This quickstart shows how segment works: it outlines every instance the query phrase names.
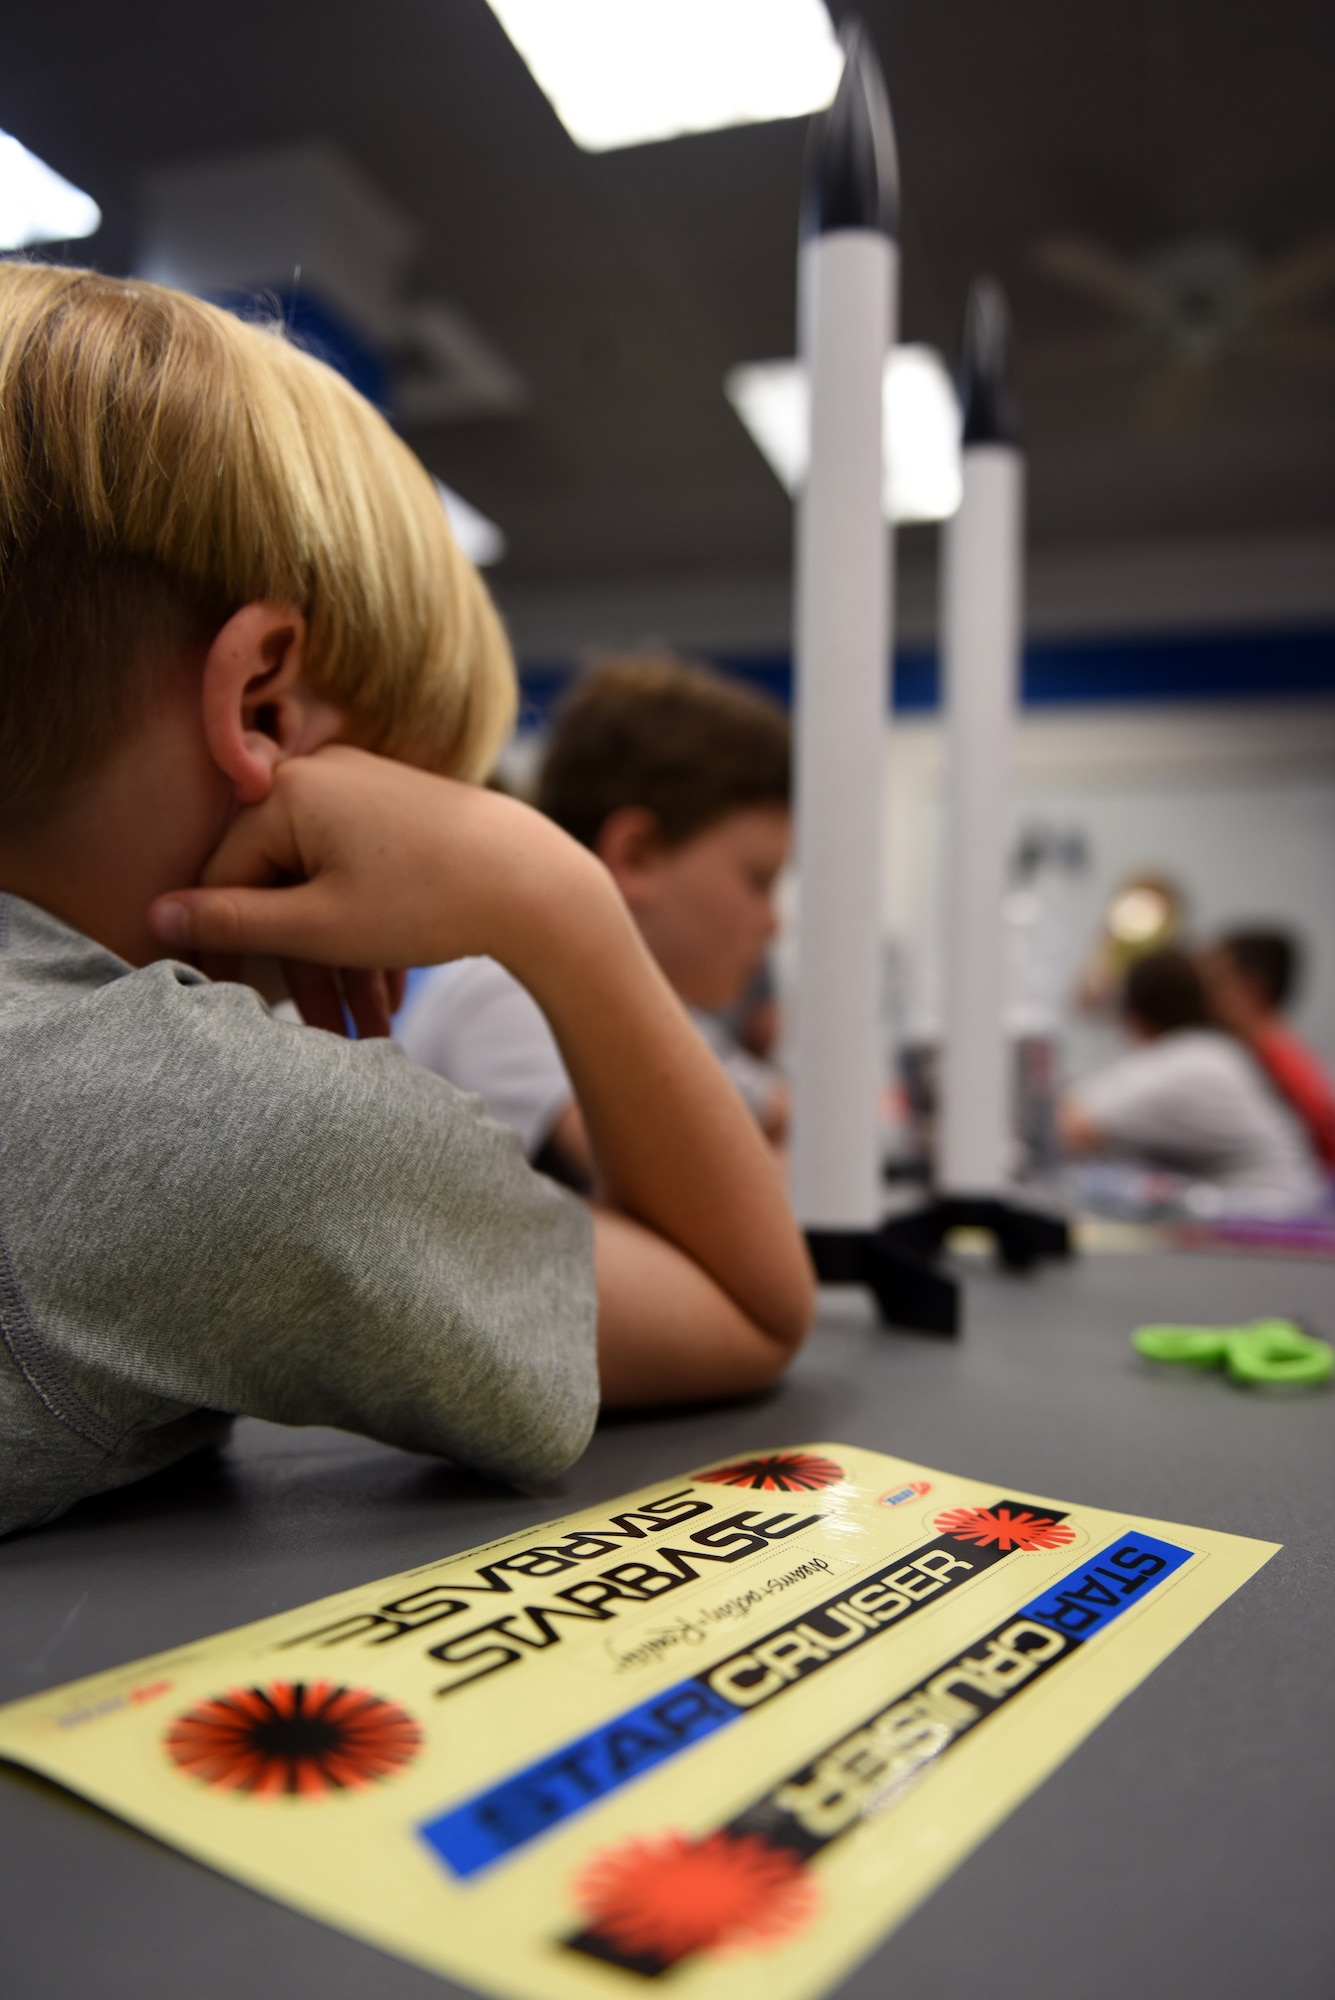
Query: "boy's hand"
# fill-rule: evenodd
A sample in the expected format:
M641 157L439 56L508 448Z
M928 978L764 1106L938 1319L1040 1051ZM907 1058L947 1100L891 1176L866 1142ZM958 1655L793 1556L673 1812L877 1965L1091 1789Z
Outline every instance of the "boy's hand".
M515 801L346 748L331 747L281 765L268 799L238 816L206 870L206 885L159 898L149 913L156 935L177 949L268 954L321 966L375 968L486 954L524 983L547 1017L569 1071L610 1213L594 1218L603 1397L621 1404L733 1393L772 1381L808 1330L814 1297L810 1264L761 1133L649 954L605 868L551 822Z
M327 968L288 958L277 961L286 992L307 1025L346 1035L349 1016L360 1039L385 1038L391 1035L393 1018L402 1005L406 986L406 972L395 969ZM209 971L206 954L203 970Z
M247 985L272 1008L282 1001L294 1004L306 1024L347 1037L349 1017L360 1039L389 1037L394 1016L403 1004L407 974L399 970L376 971L308 965L299 960L200 952L192 954L195 964L212 980Z
M350 748L332 747L281 765L267 800L240 813L205 869L204 886L160 896L148 914L155 935L176 948L228 955L251 953L368 971L487 953L521 975L534 917L552 918L553 907L578 881L585 894L604 872L583 850L538 814L515 801Z

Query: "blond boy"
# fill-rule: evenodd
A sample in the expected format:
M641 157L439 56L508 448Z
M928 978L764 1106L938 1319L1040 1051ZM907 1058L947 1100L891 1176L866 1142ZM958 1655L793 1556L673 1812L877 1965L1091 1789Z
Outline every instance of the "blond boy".
M513 668L485 590L450 540L429 479L380 418L332 373L276 336L162 288L14 262L0 267L0 1065L6 1097L0 1152L0 1530L33 1525L217 1437L231 1414L339 1425L516 1478L559 1472L584 1447L598 1406L734 1393L773 1379L801 1339L811 1314L810 1272L764 1143L666 987L594 857L529 809L476 787L513 714ZM592 1212L527 1168L514 1138L388 1045L276 1022L250 990L200 969L218 972L255 953L283 959L308 1018L329 1019L334 979L366 1029L385 1023L389 968L471 954L492 956L530 989L553 1025L595 1149L607 1206Z

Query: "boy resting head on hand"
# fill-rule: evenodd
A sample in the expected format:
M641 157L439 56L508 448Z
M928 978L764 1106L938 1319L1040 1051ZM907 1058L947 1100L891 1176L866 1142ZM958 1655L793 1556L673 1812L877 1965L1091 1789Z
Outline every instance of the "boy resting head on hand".
M601 1396L619 1404L735 1393L773 1380L805 1334L813 1302L809 1267L765 1146L670 993L598 862L536 812L477 788L514 714L513 665L484 587L452 542L429 477L383 421L342 379L274 333L153 285L16 261L0 266L0 1057L7 1093L0 1175L0 1531L34 1525L218 1437L232 1414L342 1426L510 1477L551 1476L584 1449ZM531 988L552 1023L583 1108L607 1204L594 1213L527 1168L514 1137L390 1045L277 1022L244 985L206 976L254 955L280 959L308 1020L341 1021L340 993L367 1032L385 1026L396 967L464 954L490 955Z

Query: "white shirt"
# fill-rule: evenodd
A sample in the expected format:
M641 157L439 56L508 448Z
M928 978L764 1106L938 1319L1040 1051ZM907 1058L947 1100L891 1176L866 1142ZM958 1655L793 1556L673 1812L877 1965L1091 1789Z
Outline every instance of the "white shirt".
M396 1029L396 1037L411 1061L484 1099L490 1115L517 1132L529 1159L540 1152L561 1112L573 1099L573 1089L548 1022L525 988L492 959L477 956L436 967L419 985Z
M1273 1095L1248 1053L1230 1037L1216 1031L1191 1029L1168 1033L1135 1048L1105 1070L1075 1085L1071 1096L1079 1109L1113 1149L1186 1176L1214 1182L1242 1200L1254 1198L1258 1207L1295 1209L1318 1203L1323 1182L1297 1123Z
M526 990L494 960L480 956L436 967L419 985L395 1031L409 1060L484 1098L489 1114L516 1131L530 1160L540 1152L561 1112L574 1100L574 1091L546 1018ZM688 1009L695 1024L753 1113L762 1117L779 1082L778 1072L736 1045L716 1017Z

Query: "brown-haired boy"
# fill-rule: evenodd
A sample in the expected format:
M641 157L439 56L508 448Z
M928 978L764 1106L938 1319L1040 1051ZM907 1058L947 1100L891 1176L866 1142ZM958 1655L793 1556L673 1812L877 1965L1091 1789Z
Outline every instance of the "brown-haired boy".
M581 679L559 707L535 792L538 807L604 862L648 947L769 1138L782 1137L787 1094L776 1072L730 1039L718 1012L735 1006L757 974L776 924L772 893L790 847L790 731L778 704L710 671L661 658L607 662ZM484 1097L491 1111L518 1132L529 1156L579 1183L592 1179L593 1164L581 1110L551 1031L532 999L496 964L476 960L440 968L419 988L397 1032L411 1059Z
M0 1062L6 1098L0 1145L0 1531L36 1524L217 1437L230 1413L347 1427L514 1477L555 1473L583 1449L601 1396L619 1404L732 1392L774 1378L811 1316L811 1275L767 1151L653 965L604 870L542 815L460 780L485 771L513 713L513 668L482 584L454 547L423 468L347 384L278 337L166 289L59 268L0 264ZM209 979L187 953L279 956L309 1018L331 1018L339 990L367 1030L385 1025L390 968L471 953L491 955L534 991L559 1037L596 1149L607 1206L591 1213L527 1168L514 1138L390 1046L277 1022L242 985Z

